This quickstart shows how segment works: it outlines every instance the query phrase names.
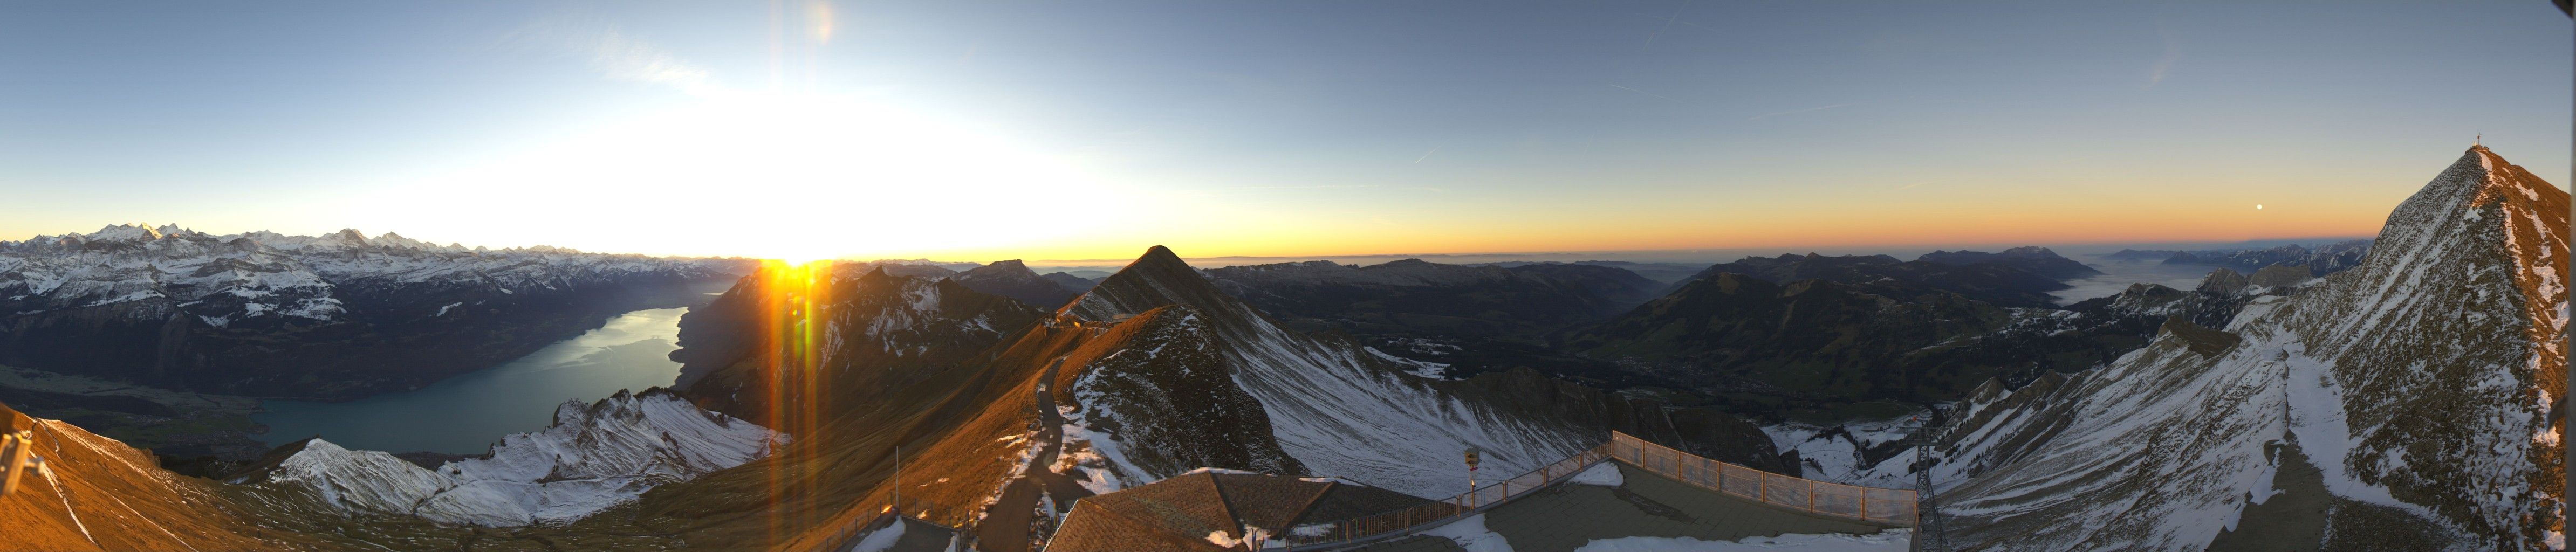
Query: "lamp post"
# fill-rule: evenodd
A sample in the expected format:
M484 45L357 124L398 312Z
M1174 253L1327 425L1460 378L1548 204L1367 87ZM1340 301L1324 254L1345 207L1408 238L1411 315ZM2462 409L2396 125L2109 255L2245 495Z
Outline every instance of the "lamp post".
M1480 462L1481 448L1470 447L1464 451L1464 461L1468 470L1469 487L1467 508L1472 509L1476 507L1476 483L1475 476Z

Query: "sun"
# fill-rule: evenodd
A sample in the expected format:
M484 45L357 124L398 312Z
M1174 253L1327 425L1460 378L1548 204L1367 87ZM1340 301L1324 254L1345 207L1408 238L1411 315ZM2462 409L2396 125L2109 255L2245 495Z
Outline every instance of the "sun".
M987 126L858 97L817 94L724 92L697 98L687 105L642 115L439 179L433 190L378 202L420 220L514 228L533 234L581 234L584 249L779 259L799 263L825 259L915 256L925 252L1006 248L1043 239L1092 215L1069 207L1107 195L1075 157L1054 154ZM430 194L494 199L465 210L419 200Z

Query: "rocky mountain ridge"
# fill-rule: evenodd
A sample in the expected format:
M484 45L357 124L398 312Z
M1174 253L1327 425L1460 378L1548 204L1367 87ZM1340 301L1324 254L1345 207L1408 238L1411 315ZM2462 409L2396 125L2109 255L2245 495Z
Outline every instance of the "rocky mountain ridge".
M2218 266L2249 273L2276 266L2292 266L2303 270L2310 276L2319 277L2357 266L2369 252L2373 242L2369 238L2321 244L2312 248L2294 244L2262 248L2192 250L2136 250L2126 249L2104 256L2109 259L2136 262L2157 262L2161 264Z
M2021 246L1993 253L1963 250L1954 252L1938 250L1918 256L1916 260L1956 266L1965 266L1986 263L1997 263L2061 281L2099 275L2103 273L2079 262L2060 256L2048 248L2035 246Z
M1008 297L1042 309L1060 306L1091 286L1086 280L1077 287L1060 278L1042 276L1026 267L1020 259L998 261L949 277L968 288L986 293Z
M1453 265L1407 259L1366 266L1346 265L1325 261L1233 266L1203 271L1218 288L1302 332L1333 330L1372 335L1537 339L1565 328L1602 319L1652 297L1658 283L1615 267L1577 264L1526 264L1509 267Z
M1778 284L1815 279L1858 285L1888 280L1944 291L1998 306L2044 308L2053 306L2055 299L2047 293L2071 287L2046 272L2082 276L2073 269L2092 270L2043 248L2014 248L2015 254L1937 251L1915 261L1901 261L1889 255L1826 256L1813 253L1803 255L1785 254L1775 257L1750 257L1715 265L1673 287L1676 291L1692 282L1724 273L1735 273Z

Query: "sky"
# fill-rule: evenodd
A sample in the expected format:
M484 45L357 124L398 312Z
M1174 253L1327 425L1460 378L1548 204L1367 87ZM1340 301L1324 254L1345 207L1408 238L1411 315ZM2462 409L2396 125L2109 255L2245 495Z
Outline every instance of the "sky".
M1191 257L1741 249L1860 249L2231 241L2372 235L2391 208L2460 156L2473 137L2553 183L2567 185L2575 60L2569 19L2544 1L2316 3L1422 2L10 2L0 13L0 241L91 230L117 222L172 223L209 233L360 231L493 247L545 244L596 251L796 258L1117 259L1159 243Z

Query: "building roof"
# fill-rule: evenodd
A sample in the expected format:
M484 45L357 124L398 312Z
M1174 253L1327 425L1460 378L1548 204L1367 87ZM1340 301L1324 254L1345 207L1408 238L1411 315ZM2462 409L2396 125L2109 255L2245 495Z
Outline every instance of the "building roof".
M1248 529L1276 535L1293 526L1409 507L1429 500L1382 489L1327 479L1310 479L1251 473L1204 470L1140 486L1080 499L1046 547L1051 552L1128 551L1141 552L1160 551L1193 552L1248 549L1241 543Z

